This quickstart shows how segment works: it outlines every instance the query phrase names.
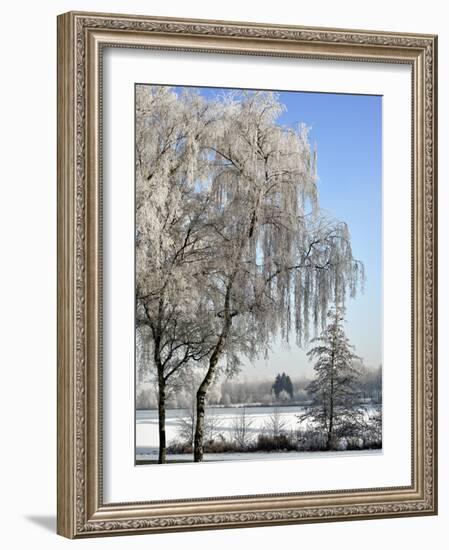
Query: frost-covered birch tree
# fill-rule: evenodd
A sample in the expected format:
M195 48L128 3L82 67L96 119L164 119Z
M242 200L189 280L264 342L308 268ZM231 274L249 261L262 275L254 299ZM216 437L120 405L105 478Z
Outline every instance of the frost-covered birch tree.
M288 128L276 123L283 109L276 94L263 92L235 92L224 97L222 103L223 117L220 127L203 147L212 157L209 183L211 198L208 220L211 255L207 267L208 276L205 290L212 308L215 339L209 358L209 367L197 394L197 420L194 460L202 461L203 421L206 395L221 360L225 358L234 368L243 354L252 359L267 350L270 342L279 336L287 340L293 332L299 345L309 335L309 320L317 327L324 319L330 302L337 298L343 301L348 290L353 295L363 275L362 265L353 258L348 230L344 223L335 223L323 217L318 210L315 155L309 146L306 127Z
M136 314L138 335L148 338L147 345L151 350L148 368L154 370L157 383L159 420L159 463L166 462L165 412L168 385L174 383L181 370L189 367L194 362L199 362L209 354L207 319L202 312L201 288L205 279L200 267L208 245L202 236L204 226L203 213L206 206L195 190L196 182L208 176L197 160L195 148L210 120L208 105L195 95L186 95L181 102L175 93L164 87L139 87L136 92Z
M137 320L150 328L153 367L158 371L159 411L160 425L164 425L164 393L166 384L179 370L197 362L204 364L204 375L196 395L197 414L194 442L194 461L202 461L206 396L220 369L236 370L243 355L251 359L268 351L271 342L278 337L288 340L293 333L299 345L309 338L309 331L323 325L329 305L336 300L343 303L348 292L353 296L363 276L363 266L353 258L348 228L344 223L330 220L319 211L317 193L316 156L309 143L305 126L289 127L279 125L278 120L284 108L275 93L231 91L209 100L193 90L181 93L165 87L141 86L137 90L136 159L137 182L136 196ZM165 441L165 433L160 430L161 448Z

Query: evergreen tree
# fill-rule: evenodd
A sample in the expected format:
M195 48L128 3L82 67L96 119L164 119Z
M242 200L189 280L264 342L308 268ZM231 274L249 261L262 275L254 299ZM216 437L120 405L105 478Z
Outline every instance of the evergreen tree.
M278 373L272 386L272 391L275 395L276 399L280 399L281 392L285 392L292 400L293 396L293 385L291 381L290 377L283 372L282 375Z
M329 323L320 336L311 341L317 344L308 351L308 356L314 360L315 379L308 385L307 390L312 399L311 403L306 412L299 416L300 421L311 420L316 427L324 433L326 449L335 448L339 438L346 436L353 436L360 432L364 419L363 409L358 404L356 389L359 372L354 365L354 361L360 361L344 332L344 316L342 308L335 307L328 312Z

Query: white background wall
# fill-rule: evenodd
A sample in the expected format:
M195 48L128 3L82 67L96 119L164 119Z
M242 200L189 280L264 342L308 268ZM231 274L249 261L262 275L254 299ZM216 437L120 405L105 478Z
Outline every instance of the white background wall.
M446 436L449 416L448 339L447 315L449 264L447 240L449 217L444 214L449 205L448 176L449 19L445 12L445 3L437 0L398 2L383 0L368 3L352 0L299 2L293 0L257 1L228 0L224 2L167 0L163 2L140 2L136 0L88 0L26 2L18 0L2 4L1 33L0 137L1 141L0 266L0 470L1 544L3 548L63 548L71 544L81 548L93 547L138 548L163 545L167 548L264 549L284 545L303 548L368 549L397 545L410 550L425 548L446 549L449 527L449 444ZM102 539L70 542L55 535L56 493L56 82L56 14L75 9L81 10L204 18L435 33L439 33L440 157L439 173L440 185L440 376L440 513L437 517L340 523Z

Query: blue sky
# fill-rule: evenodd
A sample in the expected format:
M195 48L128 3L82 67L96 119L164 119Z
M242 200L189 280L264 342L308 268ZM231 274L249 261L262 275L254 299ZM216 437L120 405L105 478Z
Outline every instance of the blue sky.
M280 92L279 99L286 107L286 112L281 115L277 122L290 126L302 122L310 128L309 138L312 146L316 145L318 157L318 186L320 206L333 217L345 221L350 229L354 256L365 264L367 278L364 293L347 302L347 334L367 366L378 366L382 361L382 96L301 92ZM267 361L256 361L257 377L271 376L274 371L284 370L295 377L310 370L305 354L293 346L289 350L277 343ZM224 90L198 87L199 92L206 97L211 97ZM253 366L245 365L242 375L254 376Z

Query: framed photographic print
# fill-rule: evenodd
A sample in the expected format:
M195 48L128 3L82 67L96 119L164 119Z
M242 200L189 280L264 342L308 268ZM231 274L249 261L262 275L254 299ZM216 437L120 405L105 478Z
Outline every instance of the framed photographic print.
M58 533L71 538L93 536L435 514L437 510L436 371L436 36L71 12L58 17Z

